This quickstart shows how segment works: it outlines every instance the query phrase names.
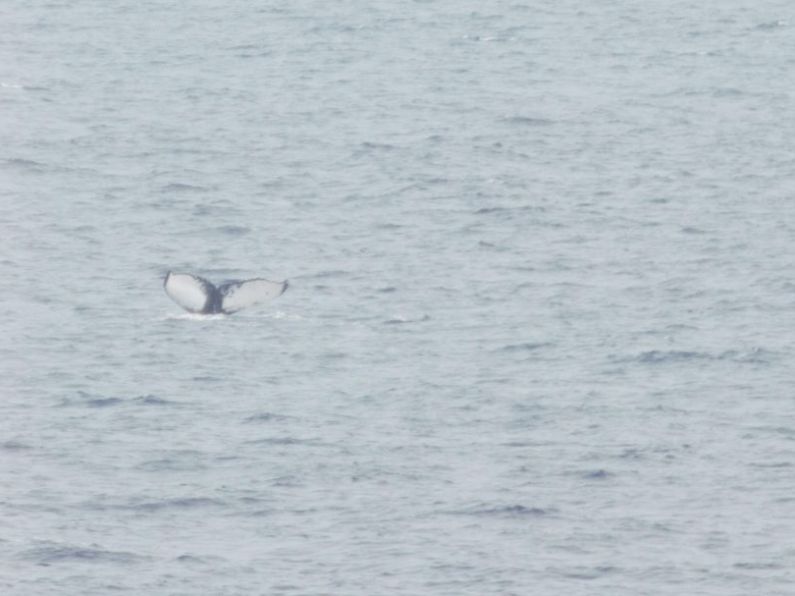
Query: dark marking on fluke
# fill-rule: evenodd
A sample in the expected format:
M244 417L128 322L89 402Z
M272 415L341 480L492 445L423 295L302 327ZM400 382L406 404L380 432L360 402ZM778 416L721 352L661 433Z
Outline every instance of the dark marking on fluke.
M203 278L192 274L168 272L164 280L164 288L169 297L188 312L203 314L231 314L249 306L277 297L287 290L288 281L276 282L259 278L240 281L230 281L217 286Z

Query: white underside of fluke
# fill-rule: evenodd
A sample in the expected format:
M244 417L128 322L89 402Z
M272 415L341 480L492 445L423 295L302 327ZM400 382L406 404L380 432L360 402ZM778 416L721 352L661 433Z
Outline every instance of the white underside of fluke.
M193 313L200 313L204 311L211 299L214 288L209 282L200 278L189 274L169 273L165 280L164 287L166 292L172 300L186 310Z
M232 313L260 302L270 300L279 296L285 291L287 286L287 282L275 282L263 279L252 279L223 285L219 289L222 295L221 305L223 312Z
M164 287L166 292L172 300L190 313L209 314L230 314L264 301L270 300L282 294L288 286L287 282L276 282L259 278L248 280L227 282L216 288L212 283L205 279L191 274L169 272L164 281Z

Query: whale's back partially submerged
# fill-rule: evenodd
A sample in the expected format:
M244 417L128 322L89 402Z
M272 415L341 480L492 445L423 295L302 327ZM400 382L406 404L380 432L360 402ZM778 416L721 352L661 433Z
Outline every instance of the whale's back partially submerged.
M261 302L275 298L284 293L288 286L287 282L276 282L263 279L255 279L227 282L217 287L206 279L190 274L169 272L164 279L164 288L169 297L186 310L193 313L210 314L222 313L231 314L245 308Z

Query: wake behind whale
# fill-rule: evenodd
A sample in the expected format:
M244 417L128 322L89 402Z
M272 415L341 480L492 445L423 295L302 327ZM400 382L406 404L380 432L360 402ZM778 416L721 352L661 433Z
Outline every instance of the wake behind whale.
M230 314L253 305L279 296L288 288L288 281L276 282L259 278L240 281L230 281L217 286L205 279L191 274L168 272L164 280L164 288L169 297L188 312L202 314Z

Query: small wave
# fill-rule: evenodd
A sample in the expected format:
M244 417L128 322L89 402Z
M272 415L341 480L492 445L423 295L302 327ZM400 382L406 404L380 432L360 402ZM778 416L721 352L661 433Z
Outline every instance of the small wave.
M308 279L316 279L337 278L349 276L351 272L344 270L330 270L326 271L321 271L314 274L303 276Z
M707 352L683 350L651 350L642 352L634 357L612 359L618 362L629 362L633 361L645 364L662 364L701 361L728 361L740 363L769 363L773 355L769 352L758 347L749 351L728 350L715 354Z
M678 362L700 360L712 360L715 358L708 353L695 351L673 350L666 351L656 350L652 350L643 352L636 357L637 362L652 364Z
M89 399L84 401L82 405L93 408L101 408L114 406L123 403L122 398L112 397L104 398Z
M214 565L225 560L222 557L214 556L202 556L187 554L187 553L174 558L175 561L181 564L212 565Z
M793 463L789 462L775 462L771 463L755 463L749 464L751 467L763 469L774 469L789 468L793 467Z
M206 192L208 188L201 186L184 183L169 183L161 188L161 192Z
M270 445L281 446L304 445L312 444L312 442L305 440L292 437L275 437L273 438L267 438L251 440L245 442L246 444L255 445Z
M394 145L386 143L365 142L360 144L360 148L367 150L375 150L390 151L398 148Z
M512 448L533 448L538 447L546 445L542 442L528 441L509 441L507 442L501 443L502 446Z
M592 568L578 567L571 570L561 572L561 575L568 578L580 580L590 580L597 579L605 575L619 571L618 568L610 566L599 566Z
M753 348L753 349L745 351L728 350L720 355L720 359L728 359L740 363L759 363L768 364L775 359L776 355L774 352L760 348Z
M404 228L404 225L392 222L385 222L381 223L375 224L375 228L379 230L385 230L389 231L400 230Z
M185 459L163 458L161 459L145 461L136 466L137 469L148 472L196 471L207 469L207 465L198 461L189 461Z
M17 83L13 83L0 81L0 88L5 89L10 89L19 90L30 91L37 92L48 91L51 90L47 87L36 85L26 85Z
M268 517L274 515L275 511L272 509L257 509L252 511L248 511L241 514L236 515L241 515L245 517L255 517L253 518Z
M761 23L755 27L758 31L759 30L767 31L785 27L787 24L787 22L782 20L775 20L777 21L772 21L764 23Z
M511 353L535 351L546 347L550 347L552 344L548 342L521 342L523 343L509 344L499 348L499 351Z
M250 423L264 422L281 421L287 419L287 417L282 415L270 413L271 412L263 412L247 417L243 422Z
M284 475L273 478L271 481L271 486L282 487L298 487L303 485L302 481L300 480L298 476L292 475Z
M220 226L214 229L220 232L232 236L241 236L250 233L251 229L244 226L226 225L224 226Z
M594 470L585 472L581 474L582 478L590 480L600 480L609 478L614 475L610 473L603 469Z
M12 158L3 160L5 166L26 169L30 171L41 172L46 168L46 164L29 159L19 158Z
M516 205L512 206L496 205L487 206L479 208L473 213L476 215L503 215L512 216L515 214L531 213L535 212L542 213L546 210L541 207L530 205Z
M142 560L142 557L133 553L120 551L111 551L93 546L89 548L73 546L52 544L38 547L24 551L21 556L25 559L34 561L38 564L45 566L61 562L88 562L128 564Z
M475 214L487 214L502 213L507 212L512 210L510 208L497 206L487 207L480 208L475 211Z
M58 405L63 406L71 406L75 405L92 408L103 408L112 407L124 404L130 404L150 406L178 405L174 402L160 398L154 395L147 395L135 397L131 399L126 399L118 397L108 397L93 395L79 390L77 400L66 398Z
M196 556L192 555L184 554L175 558L175 561L182 564L206 564L207 562L201 557Z
M216 499L200 497L187 497L145 502L119 507L121 509L126 509L135 511L154 512L175 509L179 510L196 509L215 507L223 507L226 503Z
M462 37L462 39L475 42L510 42L515 40L516 38L512 36L505 36L503 35L497 36L471 35L467 34Z
M223 378L207 375L197 376L193 377L193 381L203 383L218 383L223 381Z
M253 52L239 52L235 54L236 57L244 59L248 59L255 58L272 56L273 55L272 51L264 50L263 51Z
M427 322L432 318L426 314L419 318L409 318L400 316L390 319L384 321L384 324L391 325L413 323Z
M744 95L744 93L742 90L735 88L718 88L713 91L713 96L718 98L731 97L738 97Z
M786 436L788 438L795 438L795 428L783 426L755 426L748 429L753 431L777 434Z
M178 403L173 401L168 400L149 394L151 395L140 396L133 399L132 402L137 404L151 406L169 406L178 405Z
M786 565L774 562L760 562L739 562L734 564L733 567L739 569L760 571L786 569Z
M503 121L509 124L514 124L526 126L549 126L555 123L554 121L549 119L517 115L504 118Z
M29 450L34 447L18 441L10 440L0 443L0 450L7 451L20 451Z
M553 510L536 507L529 507L519 504L511 505L492 507L477 507L472 509L450 512L456 515L462 515L492 517L541 517L551 514Z

